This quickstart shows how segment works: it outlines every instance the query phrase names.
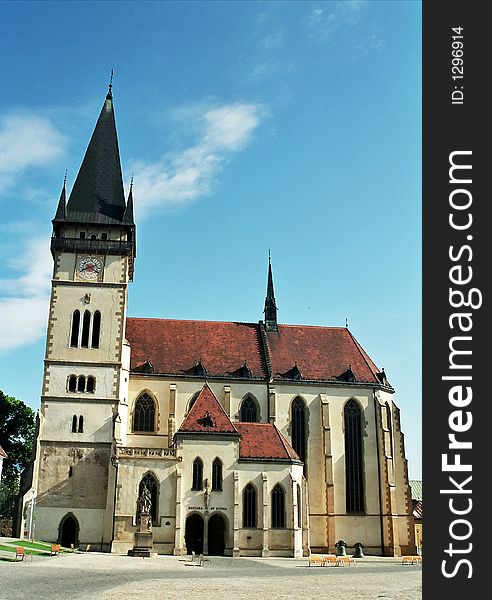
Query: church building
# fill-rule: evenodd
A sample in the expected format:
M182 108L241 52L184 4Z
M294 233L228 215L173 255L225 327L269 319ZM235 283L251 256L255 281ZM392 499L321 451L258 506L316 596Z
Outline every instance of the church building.
M138 523L138 500L145 487L149 490L154 551L178 555L194 552L212 555L301 557L313 552L335 552L338 540L346 542L348 553L360 541L366 554L391 556L415 553L412 505L399 412L393 400L394 391L383 370L379 369L347 328L279 324L270 258L263 320L253 323L136 318L127 316L127 299L136 263L136 228L133 209L133 185L125 198L111 90L111 85L68 200L64 184L54 218L51 245L53 272L45 360L35 457L24 505L24 525L34 523L36 538L64 544L124 554L133 546Z

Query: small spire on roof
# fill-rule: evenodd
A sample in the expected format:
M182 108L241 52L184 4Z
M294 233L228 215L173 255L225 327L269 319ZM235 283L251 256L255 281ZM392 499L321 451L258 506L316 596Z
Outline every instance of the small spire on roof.
M109 86L108 93L106 97L106 99L112 99L112 89L113 73L113 69L111 69L111 73Z
M348 319L346 316L345 323L345 327L348 328Z
M68 169L65 170L64 181L64 187L66 187L66 183L67 179Z
M277 318L277 309L274 291L273 279L271 263L271 254L269 249L268 254L268 269L267 292L265 300L264 312L265 316L264 322L266 331L278 331Z

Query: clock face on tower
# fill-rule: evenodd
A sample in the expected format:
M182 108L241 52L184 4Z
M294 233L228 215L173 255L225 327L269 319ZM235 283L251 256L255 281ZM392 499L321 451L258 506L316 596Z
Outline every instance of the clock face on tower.
M102 274L103 266L102 261L96 257L91 256L79 259L77 265L77 273L78 277L87 280L92 281L90 280L97 281Z

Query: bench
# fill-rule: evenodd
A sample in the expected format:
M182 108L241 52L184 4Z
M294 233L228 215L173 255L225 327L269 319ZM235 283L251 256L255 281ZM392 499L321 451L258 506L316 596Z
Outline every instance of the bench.
M352 558L348 556L338 556L340 557L336 557L336 565L339 566L345 566L349 565L350 566L354 566L356 565L356 561Z
M323 566L323 556L317 555L311 555L309 558L309 566Z
M52 544L51 546L51 550L50 554L51 556L55 556L61 553L61 545L59 544Z
M337 564L337 557L333 555L326 555L322 557L322 560L323 566L336 566Z
M401 564L403 565L407 564L411 565L416 564L420 564L422 561L422 557L417 555L411 555L407 556L402 556L402 559Z
M17 546L16 549L15 562L17 562L17 560L19 557L21 561L23 561L25 556L25 548L21 546Z

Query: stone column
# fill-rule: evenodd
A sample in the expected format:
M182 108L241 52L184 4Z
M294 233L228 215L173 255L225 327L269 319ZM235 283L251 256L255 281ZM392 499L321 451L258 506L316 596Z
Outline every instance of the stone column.
M231 389L229 385L225 385L224 388L224 409L227 414L230 418L232 417L231 412Z
M176 384L170 384L169 406L168 429L168 447L170 447L172 443L175 431L175 418L176 396L176 391L177 387Z
M174 555L183 555L186 551L184 544L184 538L182 518L182 505L181 494L182 480L181 482L182 475L180 467L176 467L176 502L175 525L175 540Z
M264 472L262 472L262 499L261 497L262 505L262 518L263 536L263 540L262 557L269 557L269 524L270 526L268 515L268 485L267 474Z
M269 422L274 424L276 419L276 392L274 387L269 387L268 391L269 397L268 403L269 409L268 422Z
M239 521L240 517L239 512L239 498L240 494L239 485L239 474L236 470L233 472L234 482L234 492L233 523L233 557L237 557L240 555L239 542Z

